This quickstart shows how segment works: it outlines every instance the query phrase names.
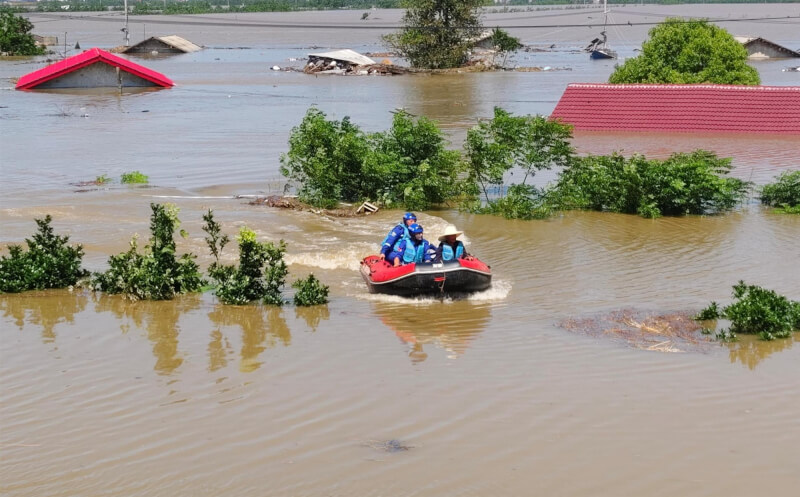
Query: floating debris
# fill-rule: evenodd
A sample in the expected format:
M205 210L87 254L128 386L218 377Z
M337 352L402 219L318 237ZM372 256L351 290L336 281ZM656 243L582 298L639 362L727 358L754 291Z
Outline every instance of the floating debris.
M413 445L407 445L402 441L395 439L382 441L380 440L369 440L363 443L363 446L389 453L393 453L407 451L415 447Z
M693 314L686 312L678 312L662 314L653 314L627 309L596 317L575 319L571 318L561 322L559 326L567 330L599 338L609 338L616 341L620 341L631 347L645 350L663 352L704 352L717 343L712 335L701 334L703 326L695 320Z

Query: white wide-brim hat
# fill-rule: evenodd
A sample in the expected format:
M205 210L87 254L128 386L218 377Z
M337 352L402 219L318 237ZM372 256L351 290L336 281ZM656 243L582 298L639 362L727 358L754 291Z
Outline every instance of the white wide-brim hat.
M454 236L459 236L463 233L462 232L457 230L457 228L453 225L448 225L445 229L444 234L442 235L437 239L440 241L444 241L447 236L456 235Z

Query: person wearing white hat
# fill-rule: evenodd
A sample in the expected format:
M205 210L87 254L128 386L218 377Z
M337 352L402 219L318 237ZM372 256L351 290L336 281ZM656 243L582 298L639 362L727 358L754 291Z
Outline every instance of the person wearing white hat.
M456 238L462 234L454 225L448 225L445 229L444 233L438 238L441 243L437 249L435 259L438 262L443 262L455 260L466 257L469 255L466 251L463 243Z

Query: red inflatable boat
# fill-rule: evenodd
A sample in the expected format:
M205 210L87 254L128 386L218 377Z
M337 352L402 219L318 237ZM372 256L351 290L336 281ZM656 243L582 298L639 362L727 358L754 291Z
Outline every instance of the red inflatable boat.
M446 294L475 292L485 290L491 286L492 273L489 266L472 256L454 261L438 263L413 263L396 267L372 254L361 261L360 272L366 283L370 293L377 293L406 296L430 294Z

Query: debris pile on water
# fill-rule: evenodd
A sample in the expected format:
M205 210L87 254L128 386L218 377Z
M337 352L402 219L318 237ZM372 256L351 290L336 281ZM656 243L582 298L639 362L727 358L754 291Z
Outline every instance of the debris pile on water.
M693 318L693 314L685 312L655 314L629 309L624 309L603 316L576 319L572 318L563 321L558 325L567 330L599 338L607 338L624 343L631 347L646 350L664 352L703 352L709 349L715 341L712 335L701 334L703 327Z

